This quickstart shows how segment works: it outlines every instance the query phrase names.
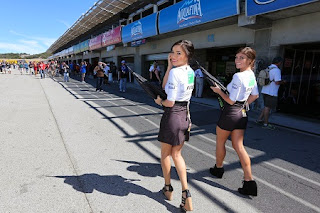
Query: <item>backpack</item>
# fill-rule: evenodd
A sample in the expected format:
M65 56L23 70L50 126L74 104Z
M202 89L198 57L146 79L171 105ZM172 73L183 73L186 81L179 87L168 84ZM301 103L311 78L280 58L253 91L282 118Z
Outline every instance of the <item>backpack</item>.
M269 73L271 69L272 69L274 68L269 68L269 67L260 71L258 77L257 76L257 81L259 86L265 86L271 83L272 82L269 77Z

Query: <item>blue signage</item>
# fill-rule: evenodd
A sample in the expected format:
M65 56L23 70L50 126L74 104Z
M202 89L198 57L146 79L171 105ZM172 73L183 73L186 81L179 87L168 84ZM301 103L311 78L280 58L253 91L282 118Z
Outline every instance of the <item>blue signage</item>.
M239 1L237 0L200 0L185 0L180 2L162 10L159 13L159 33L161 34L185 28L209 22L221 19L239 14Z
M123 43L127 43L133 41L157 35L157 26L156 28L157 13L155 13L150 15L132 23L123 27L122 30L122 41Z
M284 9L296 6L313 2L317 1L319 0L246 0L246 12L247 16L252 16L266 13Z

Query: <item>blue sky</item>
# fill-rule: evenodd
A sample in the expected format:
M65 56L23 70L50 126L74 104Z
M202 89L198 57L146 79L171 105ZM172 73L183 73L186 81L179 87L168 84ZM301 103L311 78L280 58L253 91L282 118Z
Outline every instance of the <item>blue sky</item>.
M42 0L1 0L0 18L1 22L0 27L0 53L24 53L35 54L45 52L50 46L56 40L84 13L94 4L95 0L56 0L52 1Z

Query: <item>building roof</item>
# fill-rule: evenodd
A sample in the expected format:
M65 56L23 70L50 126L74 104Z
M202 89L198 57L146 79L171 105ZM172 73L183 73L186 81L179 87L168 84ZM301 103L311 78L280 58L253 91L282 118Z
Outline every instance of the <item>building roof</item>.
M57 50L76 38L84 34L90 30L94 27L104 22L122 11L129 6L138 1L139 0L98 0L87 12L82 14L76 22L61 36L47 49L52 53L57 51Z

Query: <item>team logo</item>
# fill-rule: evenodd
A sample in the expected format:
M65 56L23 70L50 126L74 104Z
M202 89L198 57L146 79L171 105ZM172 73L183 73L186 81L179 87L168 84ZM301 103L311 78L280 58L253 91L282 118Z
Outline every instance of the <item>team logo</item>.
M134 24L131 29L131 37L139 36L143 34L142 27L142 23L139 21L138 21L135 23Z
M254 0L255 3L259 5L263 5L271 3L277 1L275 0Z
M233 90L234 89L238 89L238 85L234 83L232 85Z
M203 15L202 13L201 6L201 0L188 0L179 8L177 16L177 24L180 24L190 19L201 19Z

